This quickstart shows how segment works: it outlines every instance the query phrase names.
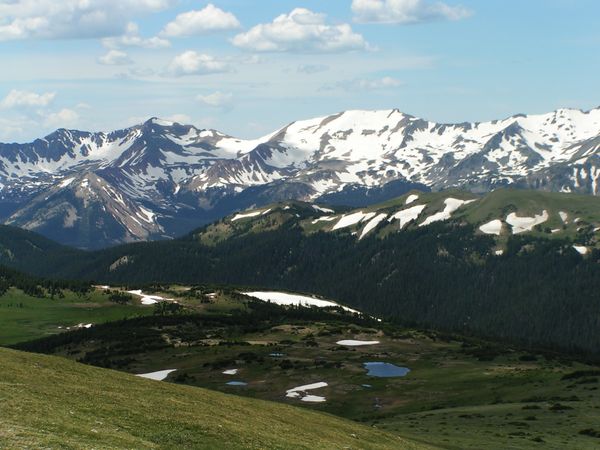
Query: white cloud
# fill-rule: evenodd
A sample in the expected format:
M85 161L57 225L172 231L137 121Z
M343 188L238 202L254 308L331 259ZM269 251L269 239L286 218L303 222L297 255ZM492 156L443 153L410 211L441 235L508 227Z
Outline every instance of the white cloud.
M12 89L0 103L0 106L6 109L24 107L47 107L54 99L57 94L50 92L40 94L33 92L16 90Z
M172 61L168 69L169 73L176 76L193 75L199 75L215 73L221 73L230 71L230 67L228 63L206 54L202 54L194 51L187 51L176 56Z
M79 114L75 111L71 109L64 108L62 110L48 114L44 120L44 125L48 127L56 127L65 128L74 126L78 122L80 118Z
M213 32L230 30L235 29L240 27L240 23L236 17L232 13L224 11L212 4L208 4L204 9L186 12L178 15L175 20L167 24L161 33L162 36L172 37L185 36L195 36Z
M207 95L199 95L196 97L197 101L207 106L218 108L227 108L231 107L233 97L233 93L225 93L217 91Z
M329 66L322 64L302 64L297 67L297 72L299 73L303 73L309 75L327 71L329 70Z
M346 24L331 25L327 24L325 15L316 13L304 8L296 8L292 12L278 16L270 23L256 25L248 31L237 35L232 39L232 43L237 47L248 50L262 52L334 52L367 49L368 45L363 36L353 31L350 25Z
M144 38L139 35L139 28L137 24L133 22L131 22L126 25L125 33L119 36L106 38L101 41L106 48L113 49L118 49L124 47L138 47L152 49L168 48L171 44L168 40L155 36L156 37Z
M390 77L384 77L377 79L362 79L356 80L354 84L359 88L364 89L372 90L381 89L386 89L398 87L403 84L400 80Z
M348 91L367 90L390 90L401 86L404 84L402 81L392 77L386 76L381 78L365 78L339 82L332 85L327 85L322 88L322 90L329 90L337 88L341 88Z
M164 9L174 4L176 0L2 0L0 4L0 41L27 39L84 38L114 36L122 33L125 26L128 21L139 14L156 12Z
M13 140L17 138L22 136L27 129L31 126L34 126L38 124L32 124L28 119L24 118L11 119L7 118L0 117L0 141L4 141Z
M364 23L410 24L434 20L459 20L467 17L471 15L471 11L461 5L453 6L448 5L442 2L434 2L426 0L353 0L351 8L354 14L355 21Z
M185 114L174 114L169 116L165 117L165 120L181 124L190 124L192 120L191 121L191 117Z
M131 64L132 61L126 53L122 51L112 49L114 50L109 50L106 54L98 58L98 63L105 65L124 65Z

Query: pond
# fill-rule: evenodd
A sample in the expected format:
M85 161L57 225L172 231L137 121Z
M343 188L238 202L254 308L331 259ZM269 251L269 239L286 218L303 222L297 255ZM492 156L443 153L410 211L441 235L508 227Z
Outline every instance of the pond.
M367 362L363 365L368 371L367 375L375 377L382 377L386 378L391 377L404 377L410 372L409 368L397 366L393 364L382 362Z
M246 386L247 384L246 382L238 381L232 381L225 383L230 386Z

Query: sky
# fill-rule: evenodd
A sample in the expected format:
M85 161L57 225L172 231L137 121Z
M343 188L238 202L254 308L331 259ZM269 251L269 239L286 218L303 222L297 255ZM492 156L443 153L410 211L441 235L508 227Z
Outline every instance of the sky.
M600 2L593 0L253 0L0 0L0 142L26 142L46 135L57 128L103 131L125 128L155 116L204 128L214 128L236 137L255 138L271 132L292 121L323 116L350 109L398 109L406 113L437 122L487 121L521 113L545 113L562 107L589 110L600 105Z

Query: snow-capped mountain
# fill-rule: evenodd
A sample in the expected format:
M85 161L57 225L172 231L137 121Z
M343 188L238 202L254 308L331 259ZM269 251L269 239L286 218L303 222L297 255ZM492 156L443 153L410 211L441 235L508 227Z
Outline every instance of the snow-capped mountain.
M435 190L456 187L486 192L498 186L511 185L548 190L600 194L600 108L589 111L563 109L543 115L518 115L502 120L480 123L440 124L416 118L396 110L378 111L348 111L325 117L295 122L262 138L254 140L237 139L216 131L154 119L127 129L106 133L92 133L61 129L44 138L28 144L0 144L0 209L6 223L36 230L61 241L85 247L96 247L115 243L172 236L241 208L289 199L349 201L348 192L368 193L379 188L395 197L415 186Z

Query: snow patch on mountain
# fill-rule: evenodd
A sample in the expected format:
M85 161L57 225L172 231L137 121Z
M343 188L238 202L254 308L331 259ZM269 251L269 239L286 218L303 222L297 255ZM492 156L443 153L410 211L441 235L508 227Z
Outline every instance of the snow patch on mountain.
M445 209L432 215L423 221L419 226L425 226L438 221L444 221L450 219L453 212L457 210L461 207L475 201L476 200L463 200L452 198L448 198L444 201Z
M383 221L389 216L385 213L381 213L371 219L363 229L359 237L359 240L365 237L368 233L374 229Z
M426 205L418 205L402 210L396 213L390 217L389 221L395 220L399 220L400 222L399 228L402 229L409 223L417 219L426 207Z
M479 227L480 231L481 231L486 234L491 234L499 236L501 234L502 226L502 221L500 220L493 220L489 222L484 224Z
M519 234L528 231L532 231L535 226L543 223L547 221L549 217L547 210L545 210L539 215L535 215L532 217L520 217L515 213L511 213L507 216L506 221L510 226L511 224L513 234Z
M419 195L416 194L412 194L408 196L405 202L406 205L408 205L414 202L419 199Z
M235 215L231 220L231 222L234 222L243 219L254 217L261 215L265 213L265 211L250 211L252 212L244 213L240 213Z
M332 229L332 231L341 229L355 225L361 222L367 221L374 217L377 214L373 212L365 213L361 211L355 213L344 215Z

